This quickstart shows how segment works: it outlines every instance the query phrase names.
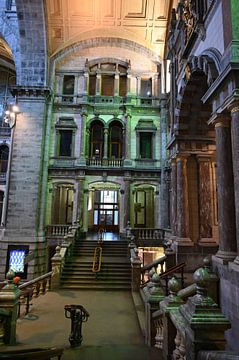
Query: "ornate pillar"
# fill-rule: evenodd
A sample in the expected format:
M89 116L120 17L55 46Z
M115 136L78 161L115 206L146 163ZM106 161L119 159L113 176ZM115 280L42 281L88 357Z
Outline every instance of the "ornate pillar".
M128 220L130 223L130 201L131 203L130 194L130 186L131 178L130 180L127 176L124 180L125 185L124 198L124 228L128 227L127 226ZM130 225L133 226L133 224Z
M81 114L81 132L80 137L81 141L80 146L80 158L83 159L89 154L85 152L86 148L86 144L85 144L88 139L87 140L87 135L88 131L86 131L86 122L87 116L85 113Z
M104 148L103 159L106 159L104 160L108 159L108 146L109 134L109 130L108 128L104 128Z
M177 217L176 222L177 220L177 240L181 243L191 243L191 240L189 238L189 228L188 209L189 209L188 205L188 201L187 166L187 156L178 156L176 160L177 164Z
M211 158L207 156L202 156L198 155L198 168L199 174L198 178L199 184L198 182L199 199L198 197L199 205L199 243L203 244L208 243L213 243L213 188L211 172Z
M234 179L234 183L235 203L236 228L237 250L237 256L234 262L239 265L239 102L233 104L230 109L231 111L231 130L232 152L233 169Z
M85 234L88 230L88 203L89 191L88 189L84 189L83 192L84 196L83 207L83 232L85 232Z
M131 157L131 115L128 114L126 117L125 135L123 142L124 140L124 165L127 166L132 166Z
M176 224L177 218L177 168L176 159L172 159L171 162L171 221L172 235L175 236L176 236L177 232L177 228Z
M219 249L216 256L226 261L232 261L236 256L236 230L235 215L234 192L233 178L232 157L231 143L230 124L231 118L227 115L221 114L211 121L215 125L216 136L217 172L218 208L219 238Z
M81 226L81 228L83 224L83 220L84 204L84 179L80 179L78 185L78 190L77 207L77 220Z
M130 72L128 70L127 77L127 92L126 94L127 96L131 94L132 90L131 89L131 82L132 76Z

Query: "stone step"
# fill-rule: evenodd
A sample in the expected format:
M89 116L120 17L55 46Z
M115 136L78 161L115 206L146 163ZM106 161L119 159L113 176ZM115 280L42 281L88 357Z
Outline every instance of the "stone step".
M124 285L108 284L110 285L104 284L76 284L70 285L66 284L62 284L61 287L61 289L74 290L91 290L110 291L118 291L123 290L128 291L131 289L131 285Z

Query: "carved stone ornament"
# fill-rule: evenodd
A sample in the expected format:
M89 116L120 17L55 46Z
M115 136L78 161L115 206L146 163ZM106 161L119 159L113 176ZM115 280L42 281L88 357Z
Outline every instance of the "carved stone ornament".
M196 22L197 17L196 16L195 0L186 0L184 4L183 16L183 20L185 25L185 43L187 44L192 33L194 29Z

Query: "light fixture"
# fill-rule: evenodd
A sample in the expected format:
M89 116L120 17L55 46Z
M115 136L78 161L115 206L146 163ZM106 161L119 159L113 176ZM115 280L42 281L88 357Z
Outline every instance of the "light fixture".
M16 103L14 104L9 104L5 105L4 118L4 122L9 125L10 128L13 128L15 126L16 122L16 117L18 113L19 115L19 109Z

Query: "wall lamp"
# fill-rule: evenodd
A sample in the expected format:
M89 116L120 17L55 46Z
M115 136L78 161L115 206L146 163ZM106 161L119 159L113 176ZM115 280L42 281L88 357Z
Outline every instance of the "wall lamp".
M19 115L19 109L17 105L15 104L10 104L12 105L7 105L5 109L4 116L4 122L9 125L10 128L13 128L15 126L16 122L16 117L18 113Z

